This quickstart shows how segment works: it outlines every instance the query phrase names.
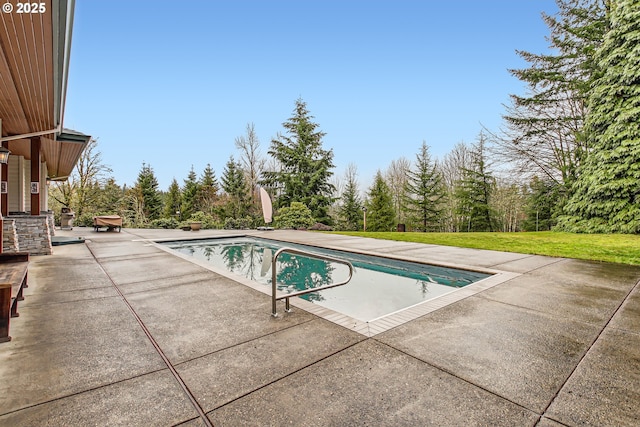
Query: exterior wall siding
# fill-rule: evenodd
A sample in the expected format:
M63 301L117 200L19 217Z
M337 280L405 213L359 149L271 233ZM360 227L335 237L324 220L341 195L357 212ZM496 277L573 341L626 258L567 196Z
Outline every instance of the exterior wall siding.
M47 167L45 162L41 162L40 181L40 204L42 212L48 211L48 189L47 180L48 172Z
M23 192L22 196L23 200L24 212L30 212L31 206L30 182L31 170L31 161L24 159L24 166L22 170Z
M8 212L25 212L24 199L24 165L25 159L21 156L10 156L8 166Z
M47 255L52 253L52 247L51 238L55 233L53 213L48 211L48 204L47 170L45 162L41 164L40 185L40 193L41 215L30 215L31 205L31 161L21 156L10 156L8 167L8 209L9 215L4 219L3 232L3 252L28 252L33 255Z

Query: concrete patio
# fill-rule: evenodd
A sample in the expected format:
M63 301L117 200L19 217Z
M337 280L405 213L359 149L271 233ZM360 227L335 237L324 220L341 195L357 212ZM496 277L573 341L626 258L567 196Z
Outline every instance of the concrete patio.
M0 426L151 425L155 426L408 425L466 426L483 425L525 426L594 425L640 425L640 268L636 267L519 254L375 240L297 231L250 232L257 235L299 243L503 272L504 281L438 309L379 329L367 326L345 327L340 315L319 315L300 309L272 318L269 295L161 249L145 239L186 238L229 235L225 231L127 230L114 234L78 228L56 234L86 237L87 243L55 247L53 255L32 257L28 288L10 327L11 342L0 344Z

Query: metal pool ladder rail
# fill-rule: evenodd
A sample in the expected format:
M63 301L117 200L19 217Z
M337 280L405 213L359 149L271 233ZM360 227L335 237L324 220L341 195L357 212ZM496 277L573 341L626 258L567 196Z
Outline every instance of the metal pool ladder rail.
M286 301L285 311L290 312L290 303L289 298L339 286L347 284L351 279L353 275L354 269L353 265L348 261L323 255L308 252L296 249L284 247L275 252L272 258L271 264L272 276L272 316L277 317L276 301L285 299ZM311 288L301 291L289 293L281 296L277 296L277 277L276 266L277 258L284 252L301 255L309 257L342 264L347 265L349 269L349 274L346 280L328 285L314 288Z

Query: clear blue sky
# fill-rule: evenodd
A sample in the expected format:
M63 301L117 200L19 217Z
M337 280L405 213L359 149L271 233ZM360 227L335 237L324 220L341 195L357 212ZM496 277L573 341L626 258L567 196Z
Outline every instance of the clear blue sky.
M324 147L334 151L335 174L341 177L350 162L357 164L361 185L368 185L377 169L385 170L392 160L403 156L413 160L424 139L435 157L443 157L458 141L473 142L483 126L497 131L510 93L524 93L524 86L507 71L526 65L515 53L516 49L541 53L547 51L548 29L541 19L541 11L554 15L557 9L553 0L350 1L138 0L77 0L65 120L65 126L97 137L104 163L111 167L118 184L133 185L144 161L152 166L163 191L175 176L181 186L192 166L199 175L209 162L219 178L230 155L239 156L233 141L244 134L247 123L254 123L263 154L293 111L295 99L301 97L325 134Z

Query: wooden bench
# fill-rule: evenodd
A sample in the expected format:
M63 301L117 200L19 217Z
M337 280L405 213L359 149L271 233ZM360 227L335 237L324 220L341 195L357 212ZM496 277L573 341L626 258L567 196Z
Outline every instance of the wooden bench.
M24 300L23 293L23 289L27 287L27 274L29 259L29 253L0 253L0 343L10 341L9 330L10 317L18 317L18 301Z

